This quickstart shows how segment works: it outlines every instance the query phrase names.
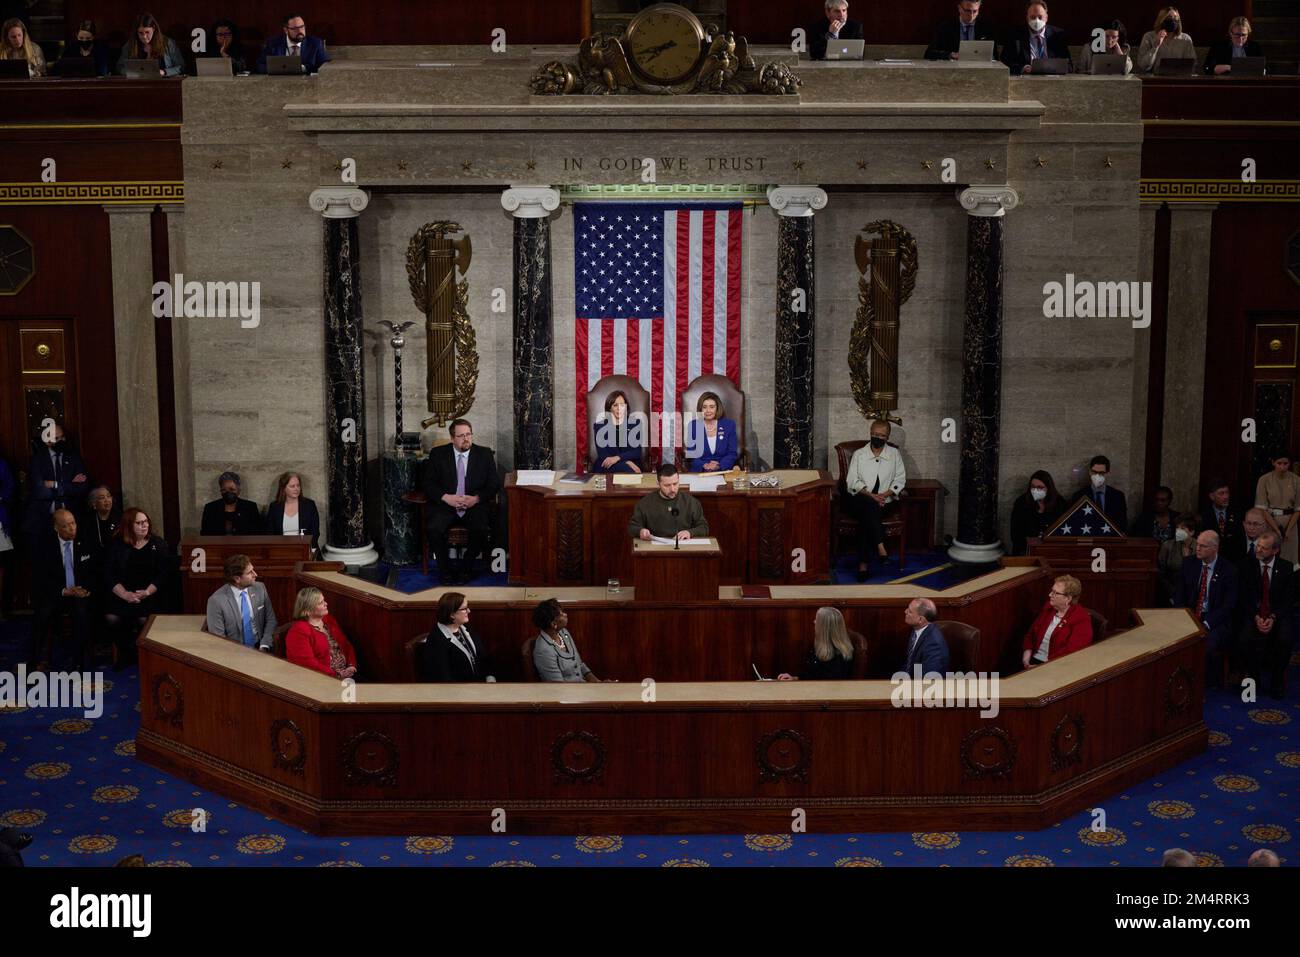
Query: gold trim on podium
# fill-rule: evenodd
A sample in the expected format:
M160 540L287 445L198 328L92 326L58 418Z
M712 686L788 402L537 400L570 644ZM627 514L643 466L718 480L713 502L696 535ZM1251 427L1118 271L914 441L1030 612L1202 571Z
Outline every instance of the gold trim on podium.
M91 181L54 183L0 183L0 206L69 205L116 205L183 204L185 200L184 181L143 182L139 181Z

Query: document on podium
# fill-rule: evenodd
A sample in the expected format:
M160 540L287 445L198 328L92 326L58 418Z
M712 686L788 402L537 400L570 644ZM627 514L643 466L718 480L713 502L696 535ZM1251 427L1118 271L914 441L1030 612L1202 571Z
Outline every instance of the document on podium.
M655 544L674 546L678 544L682 547L695 546L710 546L714 544L713 538L692 538L683 540L679 543L673 538L669 538L652 535L651 542Z
M714 491L726 485L726 477L722 474L700 474L682 476L682 482L690 492L705 492Z
M555 470L520 470L516 476L516 486L550 486L554 484L556 475Z

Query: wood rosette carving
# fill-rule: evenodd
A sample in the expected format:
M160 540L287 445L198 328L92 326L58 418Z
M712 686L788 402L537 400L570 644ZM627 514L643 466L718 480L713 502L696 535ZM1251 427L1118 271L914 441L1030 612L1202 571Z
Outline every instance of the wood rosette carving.
M1164 691L1164 707L1166 720L1172 719L1186 713L1191 707L1194 697L1194 684L1191 671L1180 665L1173 669L1166 683Z
M585 580L584 524L583 512L579 509L560 509L555 512L556 532L556 571L558 580L581 583Z
M302 777L306 760L305 738L299 726L293 720L281 718L273 722L270 728L271 745L274 765Z
M591 783L602 779L606 761L606 749L599 736L592 732L572 731L560 734L552 745L551 756L555 783Z
M1050 762L1051 770L1058 771L1069 765L1081 764L1084 729L1084 718L1080 715L1065 714L1053 729L1050 742Z
M755 752L760 780L767 781L789 780L804 783L808 781L812 757L811 740L804 733L791 729L778 729L763 736L756 745Z
M781 580L783 576L785 555L783 545L783 508L765 508L758 511L758 576L763 579Z
M153 698L156 719L164 719L177 728L183 728L184 706L184 694L180 683L168 672L155 677L153 681Z
M364 731L350 737L341 748L345 782L354 785L374 784L379 787L390 787L396 784L399 759L397 746L391 737L379 731Z
M974 728L962 741L960 754L965 776L972 778L1003 778L1010 774L1016 759L1017 745L1009 733L999 726Z
M851 330L848 360L852 392L859 411L868 420L891 418L890 413L898 407L898 359L899 319L902 307L914 292L918 267L917 241L904 227L894 221L882 220L865 224L863 234L880 234L874 238L860 236L855 239L855 258L861 275L859 282L859 307Z

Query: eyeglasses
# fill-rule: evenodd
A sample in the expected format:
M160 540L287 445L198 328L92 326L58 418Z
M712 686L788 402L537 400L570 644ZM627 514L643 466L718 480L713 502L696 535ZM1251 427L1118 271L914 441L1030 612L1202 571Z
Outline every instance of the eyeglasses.
M1249 37L1249 33L1234 33L1236 32L1230 34L1231 37L1235 39L1244 39Z
M1048 593L1054 597L1068 597L1067 593L1055 590L1053 590Z

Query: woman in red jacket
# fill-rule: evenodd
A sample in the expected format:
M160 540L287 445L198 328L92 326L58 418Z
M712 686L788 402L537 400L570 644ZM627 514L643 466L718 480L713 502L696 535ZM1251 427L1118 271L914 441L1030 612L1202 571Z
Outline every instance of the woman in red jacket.
M355 652L335 619L329 615L326 601L319 589L309 587L299 590L295 604L294 621L285 637L286 659L291 662L339 679L355 678L357 672Z
M1055 579L1046 603L1023 640L1023 667L1030 668L1081 649L1092 643L1093 637L1091 616L1079 603L1082 590L1079 580L1067 574Z

